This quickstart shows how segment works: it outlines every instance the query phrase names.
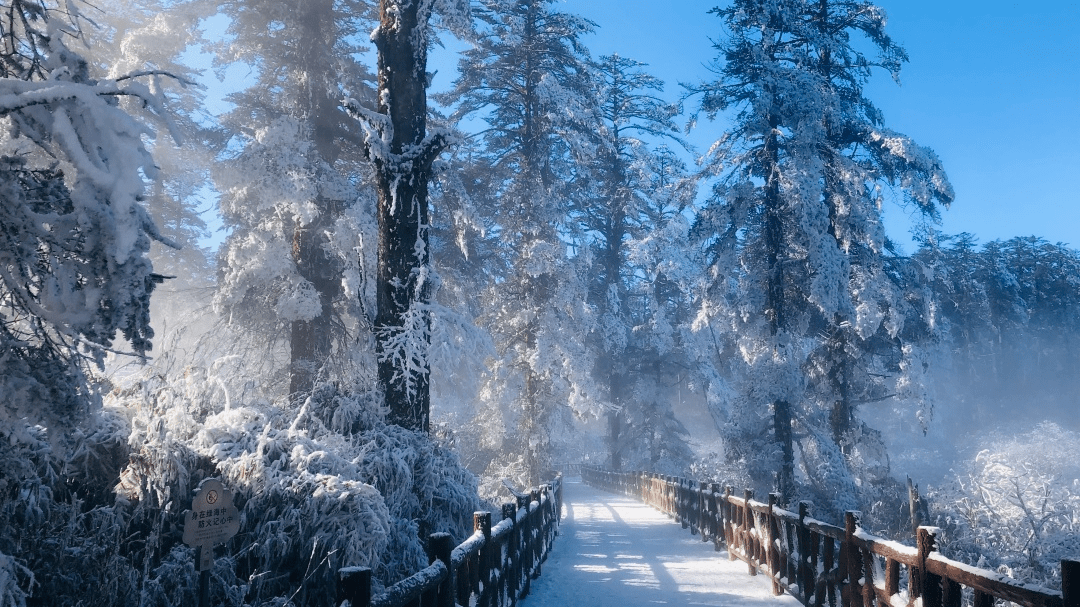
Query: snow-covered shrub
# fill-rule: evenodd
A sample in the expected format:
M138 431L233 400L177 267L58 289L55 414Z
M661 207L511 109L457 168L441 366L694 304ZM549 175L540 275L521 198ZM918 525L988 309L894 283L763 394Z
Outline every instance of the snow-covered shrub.
M183 515L200 480L219 476L233 492L241 517L241 532L218 549L211 577L212 603L222 605L329 605L333 597L334 573L340 566L368 566L375 570L376 586L392 584L427 564L423 540L431 532L450 532L458 542L471 533L471 514L480 507L475 478L458 463L456 456L428 436L384 424L373 394L326 385L318 387L299 410L261 395L242 373L220 377L196 367L166 376L153 366L123 381L105 398L105 407L84 424L66 449L55 448L44 429L27 425L0 435L0 516L7 522L0 531L0 605L154 605L166 607L195 604L198 583L193 550L182 543Z
M17 428L25 419L57 433L88 417L97 401L87 379L87 361L99 361L120 334L139 355L150 349L149 298L157 282L147 255L153 240L165 241L142 204L146 177L156 176L157 168L143 142L156 136L147 124L120 108L118 98L137 98L142 117L166 118L163 99L137 76L96 80L87 61L71 47L81 37L83 22L76 5L8 0L0 5L9 22L3 27L6 43L0 51L0 137L0 255L5 261L0 281L0 427Z
M1080 554L1080 461L1075 457L1080 450L1080 434L1049 422L1043 422L1030 431L1012 436L997 433L986 436L975 456L956 472L955 478L938 488L932 488L928 496L936 523L947 531L941 548L947 556L991 568L1015 578L1054 588L1061 587L1059 561Z
M193 385L182 379L170 381L149 374L121 399L132 409L131 462L122 475L117 494L132 503L148 502L176 514L185 507L197 482L207 475L219 476L236 494L235 502L241 513L241 532L225 545L223 561L228 563L217 577L216 593L239 597L240 604L269 604L287 599L297 604L323 605L333 595L334 573L340 566L367 566L374 569L377 583L392 584L427 564L422 538L436 531L450 532L459 542L471 532L471 514L478 506L475 478L461 467L454 455L422 434L383 424L375 397L354 387L352 392L329 385L319 386L298 410L253 394L246 402L206 407L208 391L221 389L210 384ZM160 566L192 557L178 546L180 529L176 526L161 547L169 552ZM158 604L168 605L166 580L161 578Z
M68 445L55 446L44 428L27 426L9 429L0 439L0 515L6 523L0 530L0 606L54 604L112 605L137 595L138 570L141 566L140 550L128 541L134 518L130 513L113 508L110 487L126 458L126 423L108 410L91 417ZM86 589L95 589L91 597Z

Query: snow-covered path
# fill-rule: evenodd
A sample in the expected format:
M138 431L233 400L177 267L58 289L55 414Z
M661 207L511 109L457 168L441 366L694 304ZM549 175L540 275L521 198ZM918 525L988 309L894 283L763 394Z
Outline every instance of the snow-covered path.
M773 598L767 579L762 576L752 577L747 574L747 565L740 561L728 561L726 551L715 553L712 543L706 543L652 508L632 499L594 489L576 479L566 479L564 486L564 516L560 531L539 578L533 581L531 594L519 603L524 607L631 607L653 605L668 605L744 607L796 607L800 605L790 594Z

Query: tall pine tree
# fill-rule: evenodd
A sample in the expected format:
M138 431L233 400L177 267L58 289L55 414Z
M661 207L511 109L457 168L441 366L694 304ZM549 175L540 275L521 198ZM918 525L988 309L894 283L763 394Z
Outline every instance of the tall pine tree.
M522 454L523 481L535 484L548 469L551 418L566 402L584 403L587 379L578 341L565 339L566 331L583 332L590 315L583 304L585 288L574 265L587 261L567 255L567 243L575 239L568 219L576 197L570 185L575 183L596 146L597 111L588 54L580 39L595 26L586 20L555 11L550 0L484 0L473 8L478 30L476 47L465 52L459 66L460 76L443 101L455 105L454 118L476 116L488 125L481 133L486 148L480 160L492 177L490 208L483 210L493 216L502 245L506 273L490 285L483 323L492 333L500 355L484 395L489 403L513 402L505 420L507 433L506 452Z
M219 64L245 63L254 69L254 84L228 98L236 107L220 120L232 139L215 175L222 216L231 233L221 251L219 290L216 303L233 325L244 329L253 343L270 345L271 361L285 355L288 383L281 391L302 399L320 379L339 378L350 356L346 332L370 323L371 304L367 276L373 273L375 232L372 217L371 168L363 153L363 131L342 106L342 89L373 106L372 76L359 59L374 17L370 4L361 0L319 0L302 5L276 0L234 0L222 4L220 9L230 20L227 39L214 46Z
M725 404L729 438L772 436L758 448L773 454L765 466L779 470L777 488L787 498L794 494L795 426L803 456L815 460L805 468L826 473L810 482L835 487L851 483L844 444L859 440L853 413L859 402L881 394L859 388L865 377L895 374L901 366L897 358L913 355L910 346L898 342L906 315L900 289L881 268L885 240L881 220L882 190L898 186L915 209L930 216L953 199L952 189L936 156L904 136L883 128L881 114L862 90L875 66L895 76L907 56L885 32L885 12L868 2L832 0L735 1L731 7L713 9L731 35L718 45L717 79L689 89L698 99L698 112L713 117L733 109L734 128L717 142L708 168L718 177L713 195L694 229L707 250L715 281L707 296L707 306L722 316L745 363L741 398ZM768 418L760 415L761 407L769 408Z

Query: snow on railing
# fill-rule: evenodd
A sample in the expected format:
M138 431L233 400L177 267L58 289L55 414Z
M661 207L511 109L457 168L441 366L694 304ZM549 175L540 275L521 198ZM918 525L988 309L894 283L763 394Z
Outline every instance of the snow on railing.
M502 520L493 527L491 512L474 512L474 534L454 548L450 535L445 533L431 534L428 539L430 566L395 584L379 596L371 597L371 569L348 566L339 570L336 605L354 607L444 607L480 605L494 607L512 606L529 593L531 580L539 576L558 529L562 511L562 474L558 473L554 480L517 497L517 502L502 505Z
M1029 585L988 570L977 568L949 559L936 552L937 528L919 526L915 548L863 532L859 526L859 512L846 512L844 528L831 525L809 517L809 502L799 502L798 514L779 508L777 494L770 494L768 503L753 501L753 492L747 489L742 497L735 497L733 488L676 477L644 472L613 472L590 466L581 467L582 481L601 489L635 497L669 515L704 541L712 541L717 552L726 546L729 559L747 562L749 575L764 574L770 578L775 595L787 591L805 605L840 605L844 607L916 607L961 607L993 607L997 599L1028 607L1080 607L1080 561L1061 561L1062 592ZM901 567L908 573L902 579Z

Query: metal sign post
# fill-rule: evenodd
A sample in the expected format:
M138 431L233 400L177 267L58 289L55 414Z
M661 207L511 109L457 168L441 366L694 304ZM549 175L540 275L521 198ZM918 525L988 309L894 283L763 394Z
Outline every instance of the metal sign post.
M226 541L239 531L239 513L234 505L232 492L226 490L218 479L208 478L202 481L196 490L190 511L185 512L185 521L183 539L184 543L196 549L195 562L196 571L200 572L198 607L209 607L209 575L213 565L213 547Z

